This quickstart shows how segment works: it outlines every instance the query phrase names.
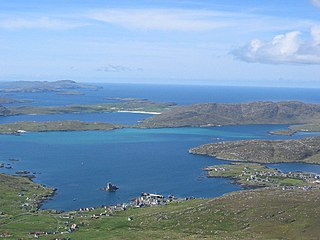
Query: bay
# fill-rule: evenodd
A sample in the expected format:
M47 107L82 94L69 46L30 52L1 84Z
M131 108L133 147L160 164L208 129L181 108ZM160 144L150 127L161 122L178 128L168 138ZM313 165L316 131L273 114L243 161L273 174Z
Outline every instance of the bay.
M210 165L227 163L214 158L189 154L187 149L203 144L220 140L259 139L279 139L278 136L268 135L267 131L285 127L285 125L244 125L242 126L232 126L201 128L140 129L124 129L108 131L68 132L29 133L20 136L6 135L0 135L0 162L6 162L10 158L15 158L21 160L17 162L11 162L13 169L1 169L5 172L13 174L16 170L26 170L36 173L35 181L59 189L53 199L44 203L43 208L46 209L50 208L64 210L68 210L91 206L109 205L126 202L144 192L149 192L167 195L173 194L179 197L213 197L241 189L239 185L231 184L230 180L219 178L207 178L202 169ZM119 186L119 191L112 193L101 190L109 180ZM285 139L289 137L279 137Z

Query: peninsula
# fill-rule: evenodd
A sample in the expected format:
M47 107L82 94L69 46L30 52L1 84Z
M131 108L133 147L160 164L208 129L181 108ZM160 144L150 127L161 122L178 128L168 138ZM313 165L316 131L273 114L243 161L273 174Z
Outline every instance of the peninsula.
M147 128L181 127L185 127L189 126L198 127L212 126L229 125L258 124L296 124L315 123L320 117L320 105L316 104L310 104L294 101L286 101L284 102L257 102L233 104L212 103L198 104L187 106L178 106L162 113L161 115L154 116L144 120L140 126Z
M308 189L317 186L320 182L320 175L315 174L311 173L295 172L283 173L276 169L266 167L260 164L254 163L230 163L230 164L211 166L204 169L208 172L208 177L221 177L234 179L235 183L240 184L247 187L283 187L284 189L291 188L299 188Z
M320 137L306 137L306 138L287 140L246 140L226 142L220 142L207 144L190 149L189 152L193 154L207 155L226 160L266 163L293 162L302 162L320 164Z
M298 132L320 132L320 122L316 121L312 123L311 123L296 125L292 125L290 126L286 129L282 129L269 132L270 134L277 135L282 135L291 136L297 133Z

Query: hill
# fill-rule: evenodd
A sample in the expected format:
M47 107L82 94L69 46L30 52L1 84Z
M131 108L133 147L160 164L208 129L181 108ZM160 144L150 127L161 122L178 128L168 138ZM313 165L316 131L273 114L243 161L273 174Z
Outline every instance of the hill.
M246 140L227 142L221 142L206 144L189 150L189 153L213 156L219 158L227 160L255 162L265 163L288 162L293 162L320 163L320 137L308 137L304 138L291 140Z
M288 101L284 102L257 102L234 104L224 104L212 103L198 104L187 106L179 106L166 111L159 115L146 119L139 127L156 128L168 127L201 126L235 125L244 124L288 124L309 123L314 121L320 117L320 105L314 104L310 104L294 101Z
M53 82L45 81L23 81L5 82L1 83L0 93L1 92L7 93L18 92L59 92L67 90L78 89L88 89L95 90L99 89L99 87L94 85L88 84L77 83L77 82L70 80L59 80L57 81L51 81Z

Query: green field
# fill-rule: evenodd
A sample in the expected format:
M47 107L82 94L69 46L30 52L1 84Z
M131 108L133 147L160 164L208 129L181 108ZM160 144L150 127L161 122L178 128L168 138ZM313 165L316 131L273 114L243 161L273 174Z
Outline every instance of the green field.
M169 204L164 206L159 206L144 208L130 208L124 211L115 209L111 207L94 209L89 211L56 212L37 210L37 205L32 200L30 207L22 209L21 205L29 198L38 200L51 193L53 190L31 182L28 178L10 176L1 174L0 190L1 194L0 202L1 206L0 225L0 233L8 239L34 239L34 233L37 232L40 239L142 239L317 239L320 233L319 224L320 204L319 187L306 191L300 189L288 190L283 190L275 188L266 188L257 190L234 192L218 198L210 199L198 199ZM77 224L76 230L71 233L67 232L72 224ZM100 217L100 213L109 213ZM45 231L50 235L44 235ZM23 196L18 195L22 192Z

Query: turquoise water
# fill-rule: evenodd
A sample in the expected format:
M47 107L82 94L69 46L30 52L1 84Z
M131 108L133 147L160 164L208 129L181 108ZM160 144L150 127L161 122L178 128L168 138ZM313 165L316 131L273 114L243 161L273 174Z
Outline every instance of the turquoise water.
M109 113L87 113L65 114L56 114L34 115L19 115L0 117L0 124L11 123L21 121L37 121L41 122L48 121L54 121L73 120L77 120L85 122L104 122L118 124L135 124L144 119L153 115L148 114L132 113L114 112Z
M13 174L18 170L28 170L36 175L35 181L58 189L57 194L43 205L44 209L52 208L56 209L67 210L83 207L115 204L125 202L137 196L142 192L150 192L164 194L173 194L179 197L212 197L240 189L240 186L232 184L228 179L206 178L203 168L210 165L226 163L224 161L204 156L191 155L187 152L189 148L214 141L249 139L288 139L306 136L320 135L316 133L299 133L292 137L267 135L267 131L282 129L287 125L246 125L244 126L229 126L205 128L143 129L125 129L109 131L69 132L27 133L21 136L5 135L0 135L0 163L12 164L12 169L0 168L2 172ZM30 99L34 101L31 105L49 105L90 104L108 102L107 97L128 97L145 98L155 101L171 101L180 104L189 104L203 102L245 102L261 100L298 100L307 102L320 103L318 89L291 89L197 86L134 85L126 84L103 84L104 89L97 91L85 91L85 96L64 96L51 93L13 93L9 97L23 99ZM77 120L132 124L149 116L145 114L115 113L109 113L99 114L92 114L30 115L0 117L0 123L24 121ZM269 166L277 168L283 171L304 171L320 173L320 166L307 164L274 164ZM120 189L114 193L106 192L101 190L109 180L118 185ZM9 162L10 157L21 160L17 162Z
M105 205L127 202L132 198L137 196L142 192L153 192L166 195L171 194L181 197L193 196L198 197L212 197L240 189L238 185L230 184L230 180L224 179L206 178L202 169L209 165L226 163L225 161L203 156L192 155L188 153L188 149L205 143L217 141L217 137L223 140L254 139L274 139L279 138L267 134L268 131L285 127L284 125L246 125L244 126L233 126L202 128L146 129L125 129L109 131L69 132L28 133L21 136L5 135L0 135L0 162L8 162L8 158L18 158L20 162L11 162L13 169L1 169L8 173L13 173L18 170L28 170L37 174L35 181L58 189L57 193L52 200L48 201L43 205L44 209L51 208L67 210L83 207ZM106 192L101 190L108 180L118 185L120 189L114 193Z

